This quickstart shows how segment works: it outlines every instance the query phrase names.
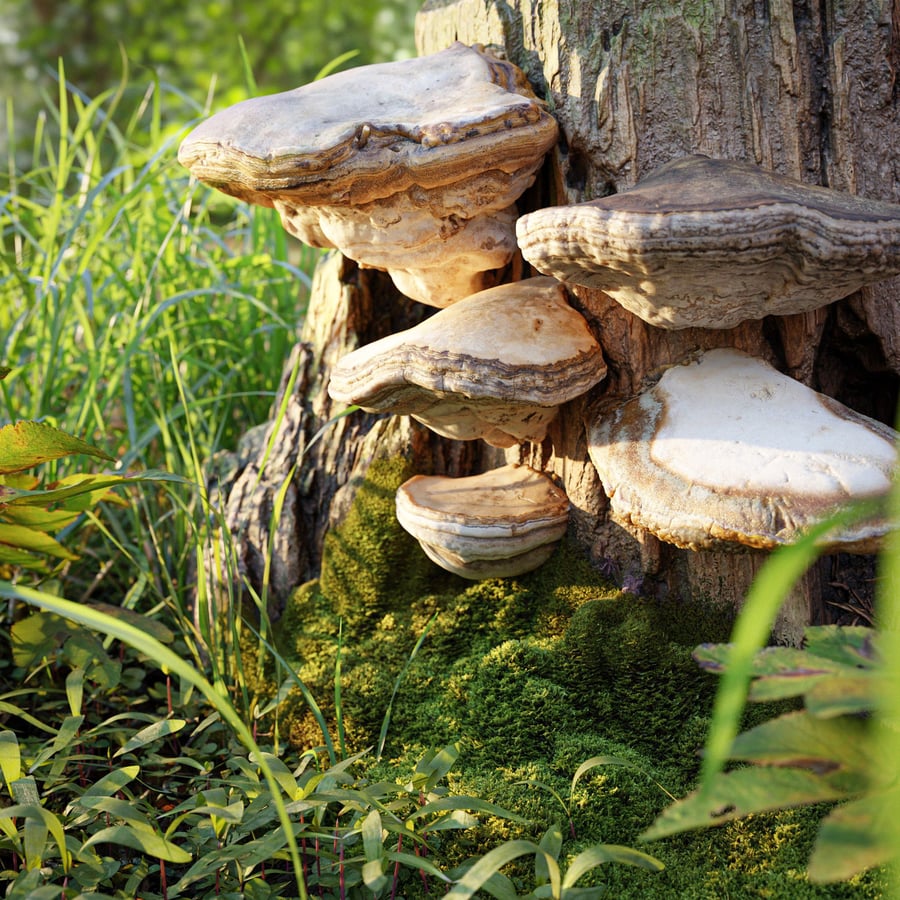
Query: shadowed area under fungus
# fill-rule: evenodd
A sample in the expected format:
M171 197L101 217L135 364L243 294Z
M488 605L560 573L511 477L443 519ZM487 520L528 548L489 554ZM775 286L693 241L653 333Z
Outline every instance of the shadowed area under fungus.
M321 578L298 589L277 629L282 653L293 662L330 722L334 723L334 679L340 632L341 699L348 754L376 745L395 682L424 630L429 629L395 696L382 762L364 762L375 782L411 770L423 753L457 741L462 754L449 779L452 790L480 795L529 819L534 825L520 826L495 818L454 836L440 836L442 854L460 862L511 837L537 838L556 820L568 835L564 858L600 841L641 847L666 864L660 874L609 864L578 884L605 883L616 898L716 898L724 896L791 898L874 898L881 895L880 874L871 872L845 885L810 885L803 874L823 808L772 814L648 844L638 844L638 836L671 801L664 791L680 797L693 788L717 680L695 664L690 653L700 642L728 640L732 613L707 606L651 601L615 590L565 541L543 567L523 577L470 582L437 569L393 518L393 499L397 486L412 474L403 459L374 462L345 521L326 540ZM298 695L279 719L279 732L300 748L321 746L322 734ZM631 765L600 765L583 777L570 797L571 778L582 763L595 756L615 756ZM750 708L746 725L777 715L787 707L768 703ZM258 689L273 691L280 676L270 671ZM534 782L550 787L569 804L568 814L550 791ZM427 896L418 883L405 896ZM527 887L529 867L515 873Z

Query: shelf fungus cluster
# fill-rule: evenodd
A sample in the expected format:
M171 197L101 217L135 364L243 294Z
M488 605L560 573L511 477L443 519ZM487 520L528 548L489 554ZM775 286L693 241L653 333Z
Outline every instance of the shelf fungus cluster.
M510 464L479 475L457 478L416 475L403 484L396 494L396 512L399 523L418 540L426 554L442 568L469 579L515 576L534 569L547 560L566 531L568 522L569 502L564 492L546 476L526 466Z
M415 327L369 344L343 358L333 369L329 389L331 396L374 412L407 413L441 435L461 440L480 439L503 448L524 441L542 441L559 405L584 393L605 377L606 367L601 350L582 316L567 304L563 287L553 279L538 277L481 291L442 310ZM429 557L444 569L468 578L515 576L538 566L547 559L567 527L569 503L564 493L546 476L527 467L510 465L474 477L454 478L416 476L400 487L397 496L397 521L418 540Z
M440 307L496 283L489 274L507 264L515 253L515 200L530 186L547 150L555 144L559 129L518 68L477 48L457 43L444 51L415 59L365 66L337 73L291 91L250 99L217 113L196 127L180 145L179 160L200 180L239 199L278 209L284 228L310 246L339 249L361 265L388 271L399 289L413 299Z
M496 447L510 447L522 441L541 442L560 405L584 393L605 377L606 367L600 347L582 316L567 304L563 287L552 278L539 277L491 288L454 303L414 327L366 345L343 358L332 370L329 392L333 399L357 405L367 411L408 414L443 436L463 440L483 439Z
M386 270L404 295L441 309L418 326L352 351L331 370L330 396L368 411L410 415L441 435L460 440L482 439L500 448L542 441L560 405L586 393L607 376L603 353L584 318L567 303L566 282L602 290L640 319L664 329L729 329L746 320L807 311L847 296L862 286L900 273L900 207L813 187L739 162L695 156L673 161L623 193L582 204L537 210L516 220L516 203L558 137L558 127L517 67L484 51L458 43L430 56L349 70L285 93L245 101L208 118L182 142L178 158L197 178L234 197L277 209L286 230L312 246L337 248L362 266ZM885 492L896 466L895 431L818 394L737 350L719 348L667 369L655 385L616 408L608 395L587 406L588 451L617 521L683 548L770 548L796 540L800 532L848 501ZM569 500L550 478L525 466L511 464L481 475L459 478L414 476L397 491L397 517L435 563L466 578L518 575L543 563L567 528ZM888 527L876 516L827 538L830 546L869 553ZM543 276L491 287L518 250Z
M728 329L745 320L808 311L845 297L866 284L900 274L900 207L806 184L740 162L693 156L671 161L623 193L576 205L545 208L521 217L516 226L521 252L539 271L562 280L602 290L630 312L654 326L671 329L694 327Z
M613 517L627 528L645 529L665 541L694 550L741 546L765 550L796 541L802 532L851 501L885 494L897 463L895 430L860 414L782 374L763 361L732 349L717 349L667 369L656 384L615 411L588 422L589 454L609 498ZM825 548L850 552L874 552L889 526L885 518L877 515L823 538Z

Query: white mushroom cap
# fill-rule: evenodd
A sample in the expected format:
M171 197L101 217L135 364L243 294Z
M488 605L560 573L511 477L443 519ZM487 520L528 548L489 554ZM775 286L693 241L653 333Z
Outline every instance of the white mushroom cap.
M807 185L745 163L694 156L668 163L623 193L577 205L542 209L522 217L517 224L518 241L525 258L540 271L566 281L602 290L644 321L663 328L731 328L744 320L809 311L847 296L864 285L900 274L900 206Z
M708 351L693 361L667 369L657 384L609 415L588 422L589 454L611 503L612 516L622 524L648 530L665 541L694 550L736 544L765 549L796 541L802 531L853 500L881 495L888 490L897 461L894 430L860 414L782 374L763 361L729 348ZM872 552L888 529L886 520L867 520L829 539L828 547L853 552Z
M534 569L548 559L567 527L569 504L566 494L546 476L526 466L511 464L479 475L457 478L438 476L414 476L398 489L396 497L396 515L401 526L418 540L429 558L446 570L470 579L515 576Z
M332 370L329 392L333 399L360 406L367 411L409 414L441 435L462 440L481 438L496 446L507 447L521 441L542 441L559 405L586 392L607 374L602 352L583 317L566 303L564 288L552 279L540 277L492 288L469 297L443 309L415 327L364 346L343 358Z
M513 203L531 183L546 151L557 141L557 124L535 97L519 68L458 42L446 50L420 58L361 67L338 73L288 92L251 99L216 114L193 130L179 148L179 160L200 180L243 200L277 208L287 230L313 246L335 247L364 266L389 270L404 293L438 307L485 287L485 272L504 266L516 251Z

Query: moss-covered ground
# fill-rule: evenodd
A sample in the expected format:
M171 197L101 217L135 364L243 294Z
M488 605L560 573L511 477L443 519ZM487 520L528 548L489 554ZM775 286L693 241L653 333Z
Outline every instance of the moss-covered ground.
M340 630L341 702L348 751L376 745L398 676L406 670L393 703L383 758L369 774L379 779L403 777L424 752L456 741L462 752L451 781L453 790L489 799L529 819L531 828L491 819L444 846L451 860L484 853L504 839L521 836L536 838L556 820L568 835L567 812L550 791L527 781L549 786L568 804L572 822L563 858L597 842L640 846L667 866L658 875L623 865L608 864L600 874L615 898L865 898L882 896L880 877L872 872L848 885L810 885L803 872L823 809L792 810L642 845L638 838L673 796L682 796L694 786L716 682L691 659L691 650L700 642L727 640L731 623L726 611L699 605L655 602L617 591L565 543L541 569L522 578L468 582L436 569L394 520L394 489L411 474L402 458L374 464L344 524L327 537L321 578L298 590L278 627L282 649L331 718ZM299 699L286 725L296 746L321 745L323 735ZM581 763L600 754L625 758L635 766L600 766L581 779L570 798L571 778ZM759 720L775 712L760 706L748 714ZM427 628L427 637L410 663L413 647Z

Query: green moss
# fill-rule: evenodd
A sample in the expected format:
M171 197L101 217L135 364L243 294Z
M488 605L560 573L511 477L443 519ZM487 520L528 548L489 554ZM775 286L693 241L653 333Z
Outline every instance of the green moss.
M660 603L618 593L566 542L541 569L521 578L470 582L439 572L395 523L393 501L395 487L410 474L402 459L375 464L344 524L327 538L321 579L298 590L278 628L282 647L334 725L334 676L340 628L344 722L350 751L375 744L398 676L408 667L393 703L385 758L367 773L375 780L401 778L423 752L457 740L463 752L451 781L454 790L490 799L528 818L528 827L493 818L460 834L441 836L441 856L448 865L485 853L502 840L525 835L536 840L554 820L574 829L563 851L569 858L598 841L633 845L670 800L666 792L681 797L693 788L717 679L699 669L690 656L698 642L727 640L732 620L725 611L703 605ZM803 872L823 810L811 809L768 815L643 846L667 865L660 875L613 865L590 877L607 880L616 898L823 897L878 897L878 876L869 874L851 886L809 886ZM281 726L299 746L319 745L323 738L299 698L286 712ZM603 765L583 776L570 796L572 776L582 762L593 756L617 756L630 766ZM529 886L529 865L514 870L523 890ZM779 712L769 706L756 708L756 719ZM427 636L412 662L409 654L427 628ZM413 883L405 895L419 896Z
M405 459L397 457L373 461L357 490L355 500L344 522L325 537L320 585L322 594L333 603L334 610L351 629L374 628L378 620L405 599L425 591L432 567L416 542L398 524L394 515L396 490L413 472Z

